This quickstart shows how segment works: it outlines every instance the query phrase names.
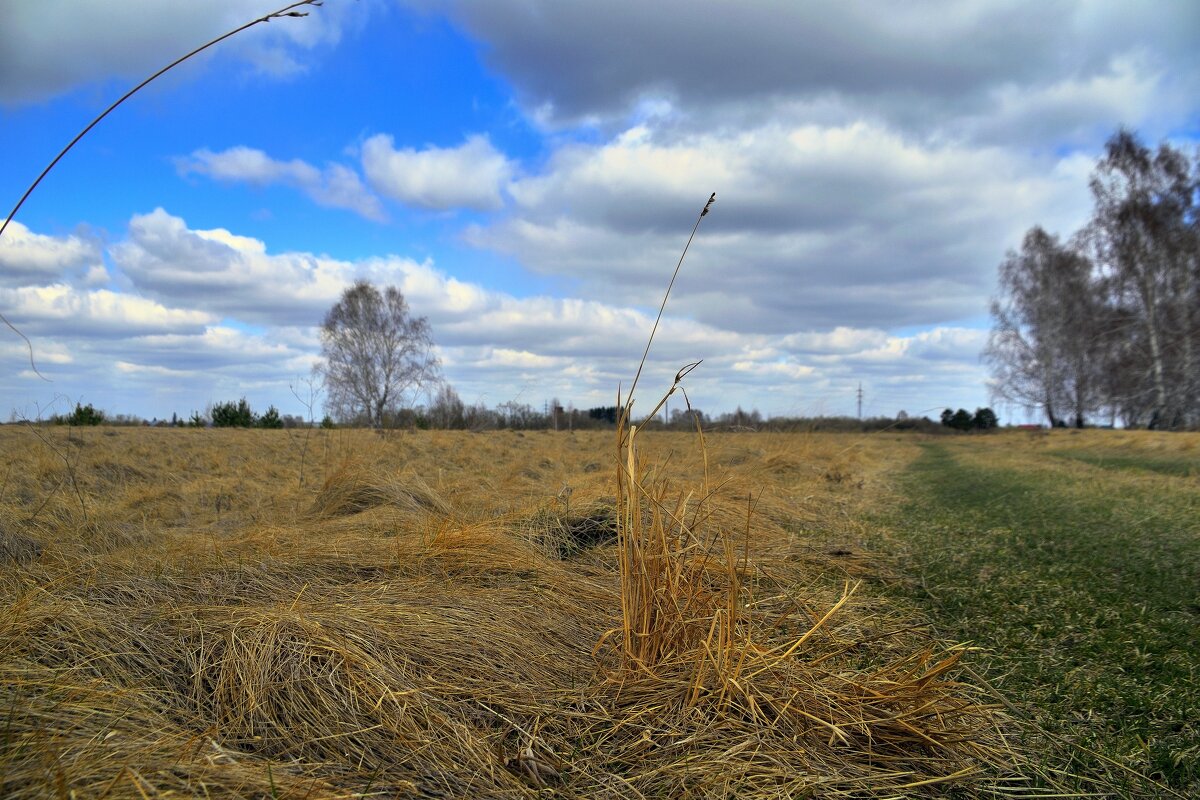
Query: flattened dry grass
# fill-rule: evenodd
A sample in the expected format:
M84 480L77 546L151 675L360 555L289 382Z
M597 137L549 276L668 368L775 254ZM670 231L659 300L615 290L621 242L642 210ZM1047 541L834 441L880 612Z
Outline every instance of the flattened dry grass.
M684 434L642 435L637 495L620 488L610 434L321 433L303 451L297 434L265 431L103 430L36 440L20 429L0 428L0 527L14 556L0 562L0 790L4 797L562 797L566 798L875 796L1008 793L1023 784L1001 715L955 678L961 650L932 643L903 615L845 580L872 567L855 509L880 467L847 439L800 436L708 437L709 490L704 490L704 453ZM639 570L647 580L631 617L630 579ZM621 568L637 533L641 555ZM622 527L636 509L645 524Z

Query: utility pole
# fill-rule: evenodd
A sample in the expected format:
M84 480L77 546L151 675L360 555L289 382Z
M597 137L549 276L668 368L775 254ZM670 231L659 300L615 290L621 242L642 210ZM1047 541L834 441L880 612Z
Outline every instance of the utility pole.
M863 419L862 418L862 413L863 391L861 381L858 386L857 393L857 415L859 420Z

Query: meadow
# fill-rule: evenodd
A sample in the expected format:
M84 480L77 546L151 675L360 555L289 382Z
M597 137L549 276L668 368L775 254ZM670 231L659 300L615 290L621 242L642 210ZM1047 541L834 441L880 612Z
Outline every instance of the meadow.
M641 433L636 454L620 450L612 432L421 432L2 427L0 440L0 795L13 798L690 797L900 797L1195 796L1200 710L1199 435L1104 431L968 436L729 433ZM623 487L619 475L636 476L636 492Z

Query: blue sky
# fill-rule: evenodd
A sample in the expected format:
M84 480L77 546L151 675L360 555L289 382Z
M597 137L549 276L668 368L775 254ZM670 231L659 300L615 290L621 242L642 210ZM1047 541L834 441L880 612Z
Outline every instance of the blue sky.
M634 370L658 301L696 214L711 191L719 196L688 257L653 356L647 391L666 384L682 363L705 359L687 385L694 404L713 412L753 406L768 414L852 414L860 381L868 415L989 404L982 349L997 265L1034 223L1068 236L1089 216L1087 177L1108 135L1124 124L1149 140L1195 146L1198 117L1200 6L1185 1L1146 5L1072 2L939 4L805 3L540 3L521 0L329 0L308 17L262 24L171 73L104 120L50 175L0 240L0 310L30 336L47 383L32 374L17 337L0 338L0 413L25 415L83 400L107 410L161 418L245 395L255 407L302 411L288 387L307 376L320 351L315 327L346 285L360 277L398 286L432 325L446 378L467 401L607 405ZM0 196L6 210L65 142L126 88L185 51L277 6L256 1L73 3L6 3L0 50Z

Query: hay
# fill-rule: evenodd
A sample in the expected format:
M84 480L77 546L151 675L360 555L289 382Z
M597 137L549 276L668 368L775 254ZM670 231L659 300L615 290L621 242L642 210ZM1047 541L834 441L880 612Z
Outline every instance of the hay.
M301 487L285 440L262 437L200 439L205 432L146 432L90 441L78 470L97 531L127 524L130 503L158 495L178 528L145 528L154 541L113 540L100 552L91 546L68 497L48 503L43 534L55 537L56 555L0 572L0 795L7 797L360 797L569 798L870 796L935 794L948 783L969 795L1007 788L1015 773L999 715L954 678L961 649L941 647L912 632L913 620L866 594L819 578L818 551L784 525L789 492L824 498L829 536L850 541L840 491L809 468L805 485L764 494L749 518L745 484L734 474L720 492L687 497L649 457L636 469L644 497L612 501L613 477L587 471L611 444L607 437L415 436L389 443L370 436L331 438L320 490ZM620 555L632 539L608 542L608 530L635 510L644 517L640 550L645 592L633 594ZM701 482L703 458L666 436L638 440L672 455L670 477ZM139 455L140 476L114 467L144 446L175 467L157 472ZM519 466L553 462L555 484L528 483ZM241 480L236 516L210 501ZM38 504L34 487L9 493L9 504ZM796 442L786 437L759 441L768 456ZM87 485L89 458L104 464L104 478ZM840 457L832 451L811 456L831 465Z
M399 476L379 475L360 463L349 462L326 478L309 511L310 515L321 519L356 514L376 508L393 507L408 511L429 511L443 515L451 513L449 507L419 476L411 473Z
M0 565L27 565L41 557L43 548L40 542L23 534L10 531L0 524Z

